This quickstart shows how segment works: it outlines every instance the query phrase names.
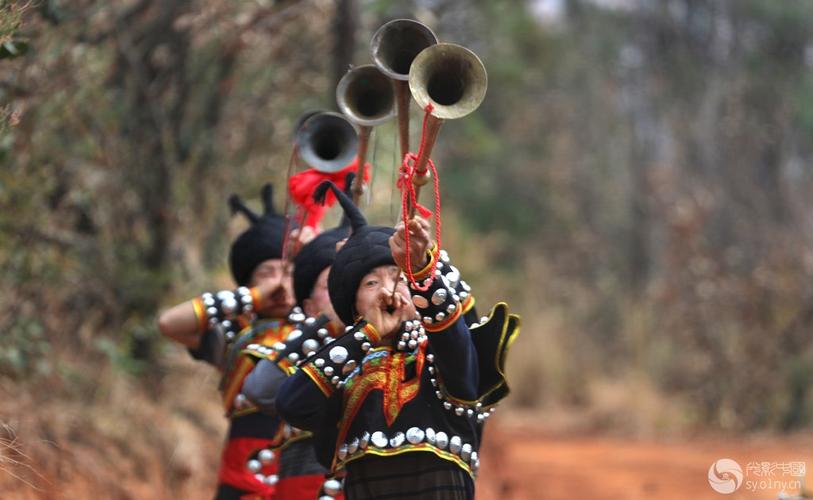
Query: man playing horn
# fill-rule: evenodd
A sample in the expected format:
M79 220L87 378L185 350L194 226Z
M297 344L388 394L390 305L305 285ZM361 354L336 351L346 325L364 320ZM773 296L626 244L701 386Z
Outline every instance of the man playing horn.
M293 305L290 265L282 259L286 224L285 218L274 211L271 184L262 190L265 211L263 215L254 214L236 195L230 199L232 210L243 213L252 225L232 243L229 259L230 269L238 288L203 295L168 309L159 316L159 328L163 335L187 347L194 358L213 364L222 374L220 386L225 412L230 421L227 442L221 457L216 500L241 499L245 495L263 499L278 498L275 494L279 477L278 448L301 437L278 417L259 412L257 407L248 400L242 391L244 379L254 368L256 360L243 350L247 344L257 344L268 350L275 343L285 340L294 327L286 317Z
M341 337L314 352L280 388L276 402L278 412L293 425L316 432L317 455L333 471L346 473L344 492L347 499L398 498L444 499L469 499L474 497L474 480L479 466L480 426L508 391L503 369L507 350L518 333L519 319L508 313L506 304L497 304L487 318L469 328L463 318L464 309L471 304L470 290L455 267L438 251L428 234L429 223L419 217L393 227L369 226L351 200L331 185L351 223L352 234L337 254L328 276L328 289L332 305L339 319L351 326ZM406 268L407 230L416 285L405 282L402 270Z

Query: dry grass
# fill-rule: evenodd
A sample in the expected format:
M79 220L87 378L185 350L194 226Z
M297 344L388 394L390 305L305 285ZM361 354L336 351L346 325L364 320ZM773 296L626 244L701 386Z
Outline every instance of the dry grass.
M50 388L46 385L22 388L6 380L2 381L2 391L14 396L3 398L0 408L3 418L0 470L0 491L13 491L16 498L91 498L102 492L105 498L204 498L210 496L215 485L218 460L226 423L221 414L216 391L216 374L210 368L186 359L184 353L174 349L167 359L174 365L163 384L167 389L158 394L150 394L138 381L106 368L97 374L92 388Z

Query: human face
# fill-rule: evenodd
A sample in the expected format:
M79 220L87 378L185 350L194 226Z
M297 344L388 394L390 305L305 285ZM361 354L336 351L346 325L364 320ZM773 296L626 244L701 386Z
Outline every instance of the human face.
M259 264L252 272L250 286L259 288L260 296L264 297L265 307L257 310L257 314L263 317L284 317L294 305L294 297L292 289L292 266L287 262L281 259L269 259Z
M355 307L357 314L372 322L382 336L389 336L404 321L417 317L417 313L410 299L411 295L399 267L392 265L378 266L363 277L356 294ZM396 294L400 295L406 300L406 305L394 310L387 302L394 287Z
M303 307L306 315L313 317L323 314L340 327L344 326L342 322L337 317L330 300L328 286L328 277L331 266L327 266L319 275L315 283L312 291L310 297L303 301Z

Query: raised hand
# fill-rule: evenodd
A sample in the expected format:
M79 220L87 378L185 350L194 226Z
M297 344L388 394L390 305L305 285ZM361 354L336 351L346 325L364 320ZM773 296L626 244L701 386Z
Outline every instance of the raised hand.
M393 257L396 262L401 269L406 269L406 239L405 230L409 230L409 256L412 270L416 271L422 268L428 263L427 250L431 248L432 240L429 232L430 224L426 219L416 215L415 217L407 221L406 224L402 221L395 226L395 233L390 237L389 242Z

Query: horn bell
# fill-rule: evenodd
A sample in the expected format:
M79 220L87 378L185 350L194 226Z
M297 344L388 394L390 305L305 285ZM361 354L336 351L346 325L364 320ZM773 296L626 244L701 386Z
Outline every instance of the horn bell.
M373 126L381 124L394 116L395 110L395 95L390 79L373 64L367 64L349 70L342 78L337 86L336 94L338 107L351 121L361 126Z
M431 114L439 119L454 119L463 117L477 109L484 98L487 88L487 75L484 65L476 54L467 48L452 43L440 43L424 49L414 60L409 71L409 87L413 97L422 109L431 103L434 108Z
M336 172L344 168L354 160L358 149L358 135L352 124L341 114L333 112L322 112L308 118L297 131L295 141L299 148L300 158L308 165L316 170L327 173Z
M417 21L406 19L396 19L385 24L378 29L371 40L371 54L374 62L384 74L393 79L407 81L409 73L410 66L417 55L427 47L437 44L438 40L435 34L425 25Z
M310 110L306 111L301 115L299 117L295 123L292 129L293 134L295 138L297 133L305 122L312 117L318 114L322 113L327 112L327 110L318 109L314 110Z

